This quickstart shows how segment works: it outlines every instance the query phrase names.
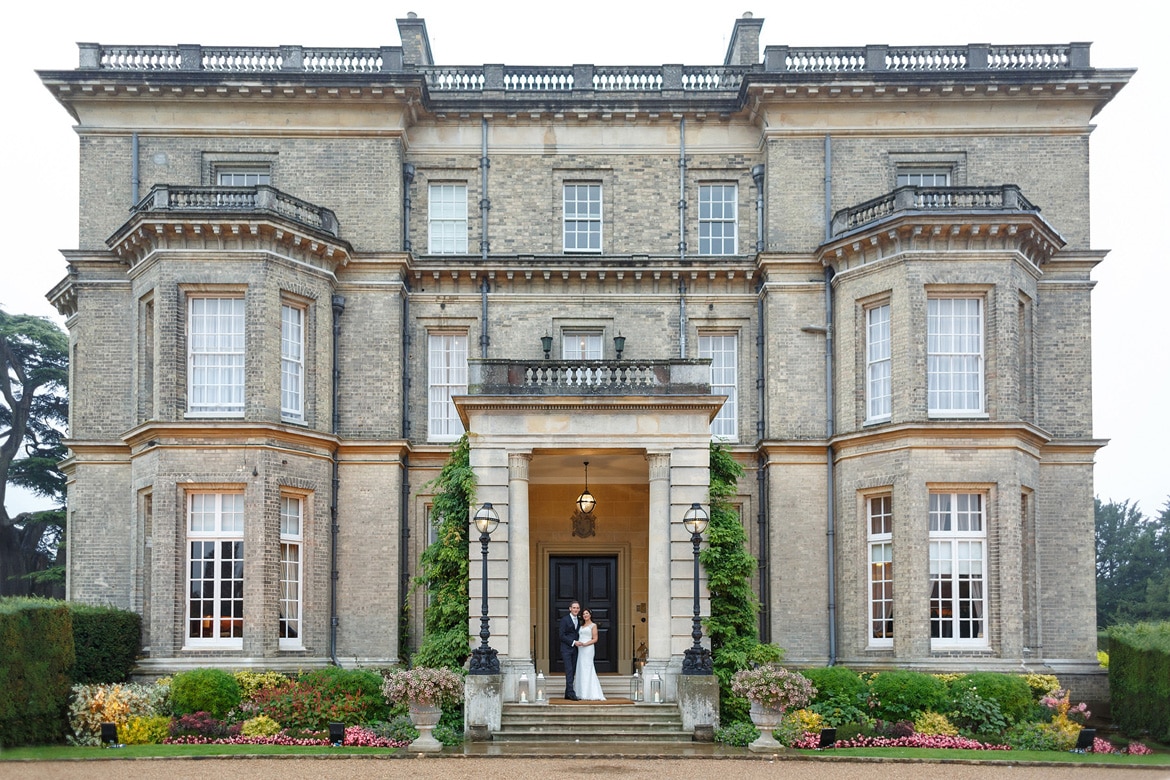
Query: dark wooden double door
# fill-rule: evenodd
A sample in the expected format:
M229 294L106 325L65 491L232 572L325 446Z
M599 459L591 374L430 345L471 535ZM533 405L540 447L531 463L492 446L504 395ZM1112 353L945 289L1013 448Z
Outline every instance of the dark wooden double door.
M617 556L550 556L550 609L549 632L551 669L553 673L564 673L558 629L559 620L568 613L569 606L575 601L590 609L593 619L598 625L599 637L595 649L595 668L598 673L617 672Z

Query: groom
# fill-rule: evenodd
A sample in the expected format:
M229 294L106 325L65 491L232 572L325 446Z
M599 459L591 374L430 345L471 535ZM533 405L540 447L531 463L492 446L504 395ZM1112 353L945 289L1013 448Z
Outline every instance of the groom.
M565 693L565 699L575 701L579 700L574 688L577 654L580 604L574 600L569 607L569 613L559 621L559 634L562 657L564 663L566 684Z

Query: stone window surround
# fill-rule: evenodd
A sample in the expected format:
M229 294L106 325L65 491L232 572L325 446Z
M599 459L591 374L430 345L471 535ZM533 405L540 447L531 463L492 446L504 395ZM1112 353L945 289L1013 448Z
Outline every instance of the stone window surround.
M928 284L923 287L925 294L922 327L923 340L921 345L926 373L923 377L925 394L926 412L929 419L988 419L990 406L987 383L988 367L991 362L990 350L994 343L994 338L989 338L993 321L991 309L994 290L993 285L947 284ZM947 299L978 299L980 303L981 342L979 355L980 359L980 408L976 410L934 410L930 408L929 355L929 310L930 300Z
M193 541L212 542L217 546L214 571L216 583L220 582L221 561L217 545L222 541L245 542L246 516L242 520L244 526L237 532L226 532L222 530L222 497L228 495L244 497L246 489L241 485L229 485L204 484L183 486L182 493L185 510L184 515L183 558L186 563L187 573L183 580L184 588L181 596L184 619L183 649L195 649L214 648L237 650L243 649L243 638L199 638L190 636L191 578L191 545ZM217 529L212 532L192 532L191 525L194 495L213 495L221 497L216 506ZM219 594L209 600L214 603L217 613L210 619L223 621L225 617L217 612L223 599ZM243 560L248 560L245 548Z
M993 606L998 594L997 580L992 569L992 563L997 557L992 549L997 537L994 524L994 511L997 487L992 483L957 483L939 482L926 484L926 527L928 531L928 543L937 539L972 539L977 537L969 533L960 537L954 532L929 532L929 508L930 496L938 494L977 494L982 496L982 533L979 537L983 543L983 637L969 639L951 638L929 638L931 652L947 655L954 651L991 649L993 618L997 611ZM927 601L929 619L930 574L928 562Z
M892 551L894 542L893 537L893 486L887 485L866 490L859 495L861 502L864 527L866 528L866 557L865 561L866 573L864 580L866 584L866 594L865 635L867 639L867 647L871 649L888 649L893 647L893 636L878 639L873 636L873 591L872 548L876 545L889 545ZM874 499L888 499L890 504L890 534L874 534L872 524ZM891 612L889 621L892 625L895 613L891 596Z
M892 191L897 185L897 177L898 173L936 171L950 171L950 186L965 186L967 182L967 151L937 152L892 152L886 152L887 177Z
M271 185L275 185L277 178L278 152L255 152L203 151L201 155L200 167L202 183L205 187L218 185L218 173L223 172L245 172L268 173Z
M253 328L248 328L248 300L246 284L228 284L180 283L178 286L180 295L179 310L183 319L181 331L183 341L180 354L185 355L181 362L183 399L180 404L187 418L235 418L244 416L248 404L246 371ZM191 382L191 356L190 347L191 301L198 298L231 298L244 300L244 361L245 370L243 396L244 404L240 410L227 412L219 411L202 412L192 411L190 407Z

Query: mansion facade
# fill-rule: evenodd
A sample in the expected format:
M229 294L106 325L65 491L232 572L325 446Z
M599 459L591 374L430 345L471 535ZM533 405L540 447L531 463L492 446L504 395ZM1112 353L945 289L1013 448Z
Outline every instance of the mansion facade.
M1090 122L1133 73L1090 67L1089 44L804 48L760 44L762 18L737 19L724 63L713 66L436 66L423 19L398 19L401 46L349 48L80 45L80 67L39 76L76 122L80 142L80 241L50 299L68 320L72 390L68 474L68 599L135 610L144 617L144 675L202 666L285 669L398 662L419 639L426 596L411 585L428 542L434 478L466 431L479 504L491 502L500 516L485 565L491 636L510 696L520 675L559 672L555 620L576 599L599 620L598 671L626 675L643 662L673 697L692 628L692 544L682 516L694 502L706 507L710 442L723 443L746 470L734 499L757 559L761 638L784 647L789 665L1052 672L1085 688L1104 683L1096 665L1093 456L1090 339L1091 270L1105 255L1089 243ZM470 639L479 632L481 551L472 544ZM587 486L597 505L584 513L574 503Z

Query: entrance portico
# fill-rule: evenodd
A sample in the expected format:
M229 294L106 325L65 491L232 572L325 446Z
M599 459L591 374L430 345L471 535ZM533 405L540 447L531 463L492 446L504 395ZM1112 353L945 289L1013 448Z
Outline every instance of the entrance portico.
M641 647L647 671L662 676L664 696L674 698L684 650L692 644L693 580L691 539L679 522L691 503L708 503L710 423L725 398L710 395L708 361L685 360L638 363L538 361L526 362L471 360L469 394L454 399L469 436L470 461L477 478L477 503L492 502L502 520L489 546L488 599L492 646L500 655L503 701L516 700L520 674L550 673L558 599L575 598L583 602L591 591L609 613L598 620L613 653L612 670L629 675ZM589 487L599 501L590 524L573 524L574 502L583 487L583 461L589 461ZM477 633L482 592L479 577L471 577L471 634ZM579 558L588 574L571 574ZM586 593L568 594L576 585L564 583L580 582ZM554 582L553 564L564 581Z

